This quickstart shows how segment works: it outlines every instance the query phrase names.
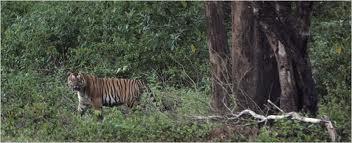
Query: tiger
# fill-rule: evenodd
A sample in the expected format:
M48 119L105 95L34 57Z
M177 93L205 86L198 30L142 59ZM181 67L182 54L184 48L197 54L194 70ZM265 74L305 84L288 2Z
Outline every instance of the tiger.
M89 107L93 107L94 111L98 114L98 119L103 120L102 109L103 106L110 106L108 107L124 105L130 108L139 103L141 96L144 92L151 92L149 88L144 81L140 80L130 79L106 78L99 78L95 76L86 74L80 73L70 73L67 79L68 85L70 89L77 93L78 100L78 104L77 109L81 116L82 116ZM152 93L150 97L153 97Z

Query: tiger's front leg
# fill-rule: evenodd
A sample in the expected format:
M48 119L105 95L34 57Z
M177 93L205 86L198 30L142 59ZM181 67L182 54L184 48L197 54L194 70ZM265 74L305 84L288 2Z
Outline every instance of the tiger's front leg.
M88 108L90 104L90 100L89 99L84 93L78 92L78 105L77 110L80 115L83 116L87 110L87 108Z
M77 110L80 115L81 116L82 116L86 113L88 106L80 103L79 104L77 108Z

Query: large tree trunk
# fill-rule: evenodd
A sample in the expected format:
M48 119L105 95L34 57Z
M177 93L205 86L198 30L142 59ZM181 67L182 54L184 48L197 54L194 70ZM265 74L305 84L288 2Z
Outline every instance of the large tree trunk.
M240 110L249 108L258 111L262 111L263 104L266 103L266 99L271 99L287 112L304 110L313 113L317 112L317 96L308 55L307 51L308 47L309 29L312 6L312 2L296 2L292 3L284 2L237 2L232 2L232 40L231 59L232 72L229 71L230 67L228 55L226 31L225 30L222 2L206 2L206 13L208 20L208 42L212 75L212 79L213 107L222 113L230 108L227 108L228 95L233 94L236 100L236 109ZM233 82L233 88L228 88L230 78ZM276 100L278 96L280 99Z
M302 105L301 109L305 111L310 111L310 112L315 114L318 110L317 106L318 100L317 92L315 86L315 82L313 78L312 69L309 56L308 53L308 43L310 36L310 25L312 13L313 6L313 2L299 2L298 5L298 9L299 25L301 25L298 31L298 40L299 42L297 46L301 55L302 60L303 58L303 63L297 63L297 80L299 81L297 85L298 85L301 95L301 99Z
M265 36L259 28L258 23L254 16L251 2L239 2L237 1L232 3L232 68L234 83L233 91L237 100L237 110L241 110L249 108L258 112L262 111L263 106L267 99L275 101L277 96L281 92L278 92L279 87L278 80L278 74L276 68L276 64L273 57L269 53L273 53L268 44L263 37Z
M311 69L309 58L307 51L308 47L308 43L311 12L312 12L312 2L298 2L294 3L274 2L253 2L256 10L259 11L256 16L259 21L262 28L266 35L269 42L271 42L271 46L275 53L278 65L278 69L280 73L280 79L281 93L280 106L287 111L297 111L302 110L314 113L317 111L317 95ZM285 53L285 56L280 55L280 51ZM295 9L290 5L295 4Z
M216 112L221 114L226 113L227 109L225 105L228 105L228 97L231 93L229 86L230 80L230 74L229 69L230 65L228 61L230 56L229 55L229 51L227 45L227 39L224 21L225 20L224 16L223 7L224 2L210 1L212 2L205 2L207 22L208 36L208 40L209 54L211 67L212 89L211 87L212 93L212 104L211 102L213 108Z

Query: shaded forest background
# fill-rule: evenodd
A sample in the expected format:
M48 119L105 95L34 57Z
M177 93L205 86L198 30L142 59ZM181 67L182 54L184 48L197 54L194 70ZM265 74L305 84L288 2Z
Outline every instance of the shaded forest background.
M327 132L319 125L312 125L289 120L275 122L269 125L258 125L249 118L243 125L230 123L222 124L215 122L193 121L188 116L199 115L211 115L209 103L211 98L209 53L207 45L207 32L204 2L1 2L1 141L210 141L328 141ZM351 133L351 59L351 2L314 2L309 53L313 69L313 76L316 83L319 97L319 107L318 116L328 115L337 127L338 141L351 141ZM161 104L160 109L150 109L146 111L137 111L125 118L120 111L113 108L104 109L105 121L99 125L89 114L81 118L76 113L77 97L67 87L66 81L67 71L81 71L103 77L146 78ZM231 27L230 6L223 9L226 16L225 24L230 37ZM159 111L168 108L167 112Z

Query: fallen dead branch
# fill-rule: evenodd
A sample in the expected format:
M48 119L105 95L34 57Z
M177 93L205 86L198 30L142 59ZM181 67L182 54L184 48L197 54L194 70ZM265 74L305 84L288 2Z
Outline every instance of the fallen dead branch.
M231 112L229 116L220 116L216 115L208 116L192 116L193 119L200 120L222 120L220 119L227 120L234 120L238 119L244 115L249 115L256 119L258 119L258 123L265 122L269 120L278 120L286 118L314 124L323 124L326 128L328 132L330 138L332 142L336 141L337 134L335 128L330 120L326 117L320 118L322 119L316 118L305 117L300 115L296 112L292 112L286 113L284 111L274 104L269 100L268 99L269 104L273 105L276 108L283 114L279 115L268 115L266 116L258 114L251 110L247 109L237 113L232 113Z
M221 116L214 115L210 116L192 116L193 119L200 120L214 120L223 119L226 117Z

